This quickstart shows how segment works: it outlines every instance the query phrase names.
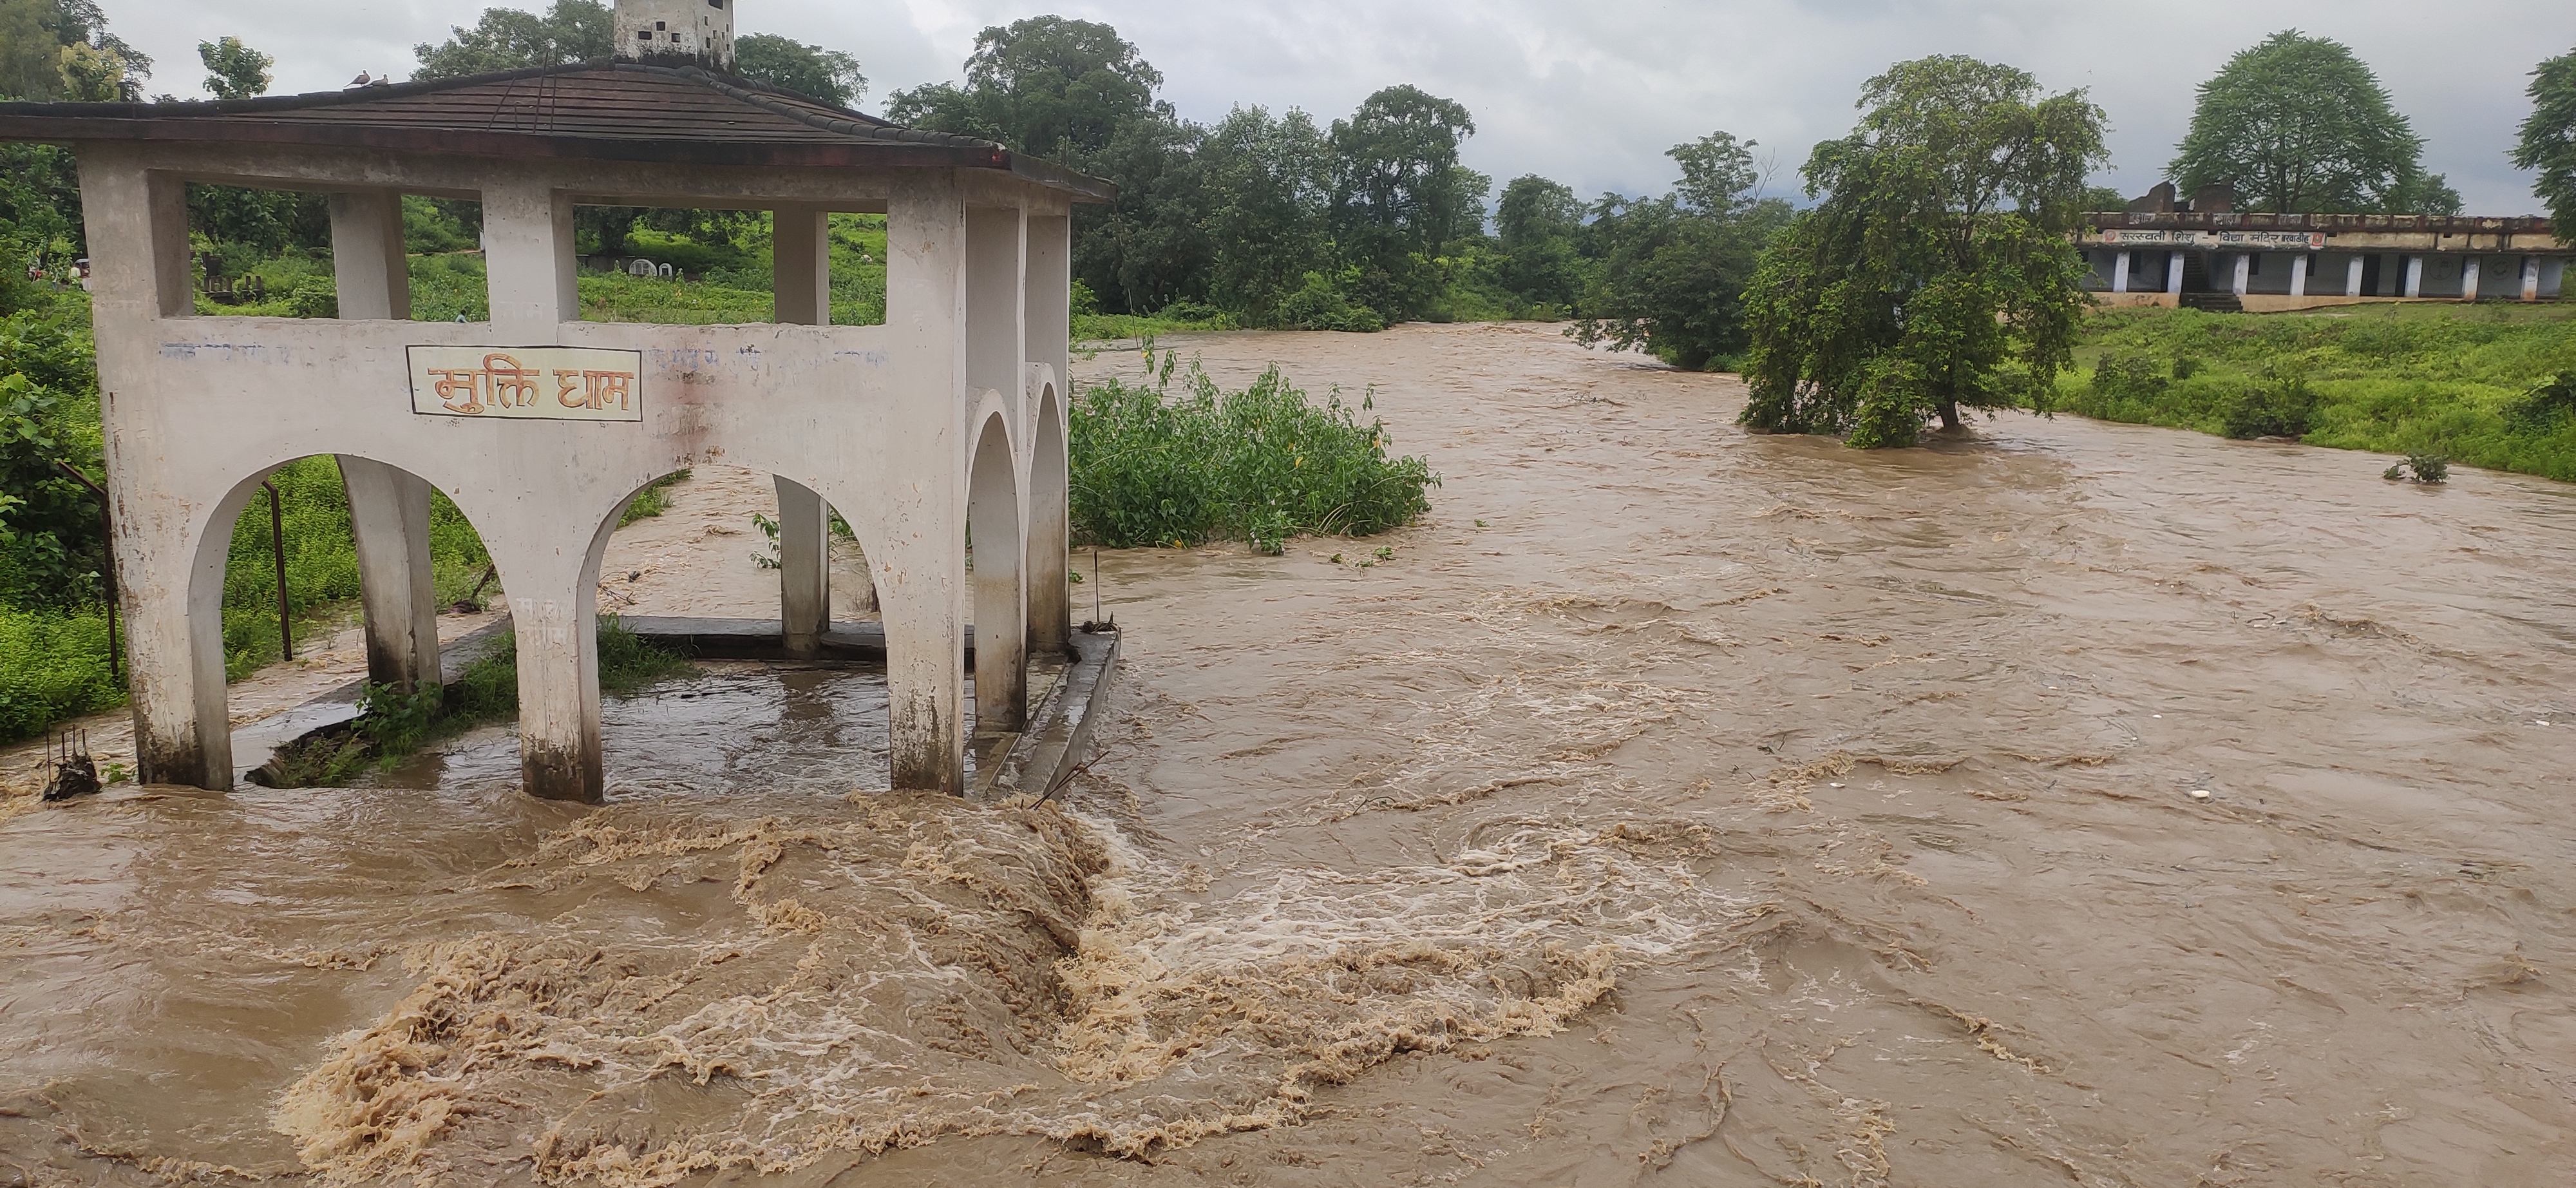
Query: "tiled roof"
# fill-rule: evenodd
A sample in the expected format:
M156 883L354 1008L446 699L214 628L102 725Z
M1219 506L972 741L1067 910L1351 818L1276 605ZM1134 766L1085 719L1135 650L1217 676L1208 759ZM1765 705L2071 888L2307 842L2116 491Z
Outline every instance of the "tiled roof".
M907 128L770 87L693 67L597 61L442 80L210 103L0 103L0 140L89 141L128 140L330 145L465 155L524 155L715 164L836 167L911 165L1005 170L1094 199L1115 193L1108 183L1022 156L989 141Z

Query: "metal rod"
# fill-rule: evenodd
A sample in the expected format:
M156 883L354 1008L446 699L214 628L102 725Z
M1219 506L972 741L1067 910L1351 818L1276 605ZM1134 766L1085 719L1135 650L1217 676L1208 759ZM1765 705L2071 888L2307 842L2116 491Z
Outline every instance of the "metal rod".
M270 480L263 480L262 486L267 492L271 508L272 530L272 548L275 565L282 659L293 660L291 625L287 584L287 570L282 541L282 515L279 492Z
M112 681L121 677L121 649L118 633L119 612L112 512L106 490L68 462L56 460L57 467L98 496L101 505L103 566L108 633L109 661Z

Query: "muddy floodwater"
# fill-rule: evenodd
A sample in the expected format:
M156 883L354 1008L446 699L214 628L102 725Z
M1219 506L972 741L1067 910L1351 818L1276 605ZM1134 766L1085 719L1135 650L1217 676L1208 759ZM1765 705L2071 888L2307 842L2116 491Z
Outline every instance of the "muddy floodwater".
M1426 523L1378 539L1108 554L1076 600L1115 613L1127 642L1098 763L1054 805L987 805L887 794L863 687L735 680L685 727L610 738L608 806L538 804L509 791L506 735L465 746L447 773L353 790L125 790L0 822L0 1184L205 1182L1366 1185L2547 1185L2576 1174L2576 488L2465 470L2439 489L2382 482L2374 456L2015 415L1928 449L1872 453L1737 430L1740 385L1577 349L1547 327L1405 327L1380 335L1218 335L1182 344L1231 381L1275 359L1305 386L1374 392L1397 449L1427 454L1444 479ZM1092 379L1141 364L1109 352L1076 368ZM708 565L743 563L737 537L711 543Z

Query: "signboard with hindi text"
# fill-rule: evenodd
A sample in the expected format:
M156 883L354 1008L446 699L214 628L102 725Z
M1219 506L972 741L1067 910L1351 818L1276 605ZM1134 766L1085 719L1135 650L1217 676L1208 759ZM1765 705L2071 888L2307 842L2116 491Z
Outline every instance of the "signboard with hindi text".
M2105 228L2099 232L2101 243L2126 247L2160 247L2247 251L2319 251L2325 247L2327 236L2322 232L2299 231L2227 230L2221 231Z
M413 345L407 348L413 409L418 414L530 419L638 422L642 421L641 351L595 348L547 347L505 348Z

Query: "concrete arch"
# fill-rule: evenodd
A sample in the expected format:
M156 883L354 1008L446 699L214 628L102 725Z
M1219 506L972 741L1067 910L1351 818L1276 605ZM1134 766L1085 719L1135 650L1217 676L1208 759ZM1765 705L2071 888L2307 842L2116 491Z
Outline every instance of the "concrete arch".
M124 611L130 624L182 621L177 633L161 625L161 635L180 634L196 727L189 738L164 737L159 747L138 736L138 753L146 780L178 780L220 790L232 787L233 771L222 611L233 528L267 481L287 465L312 457L333 457L348 493L353 543L359 562L370 680L411 690L442 685L428 530L432 487L428 480L399 465L358 454L302 453L272 460L233 482L220 498L204 502L205 514L187 524L174 555L187 559L184 580L153 583L142 588L179 591L178 606L148 606L132 594Z
M973 544L971 599L975 638L975 699L978 733L1023 730L1027 720L1025 548L1022 485L1005 415L993 408L978 420L968 471L967 525Z
M1028 439L1025 577L1029 648L1037 654L1063 654L1070 648L1071 602L1067 570L1069 547L1069 441L1064 409L1051 369L1043 365L1030 366L1037 396Z

